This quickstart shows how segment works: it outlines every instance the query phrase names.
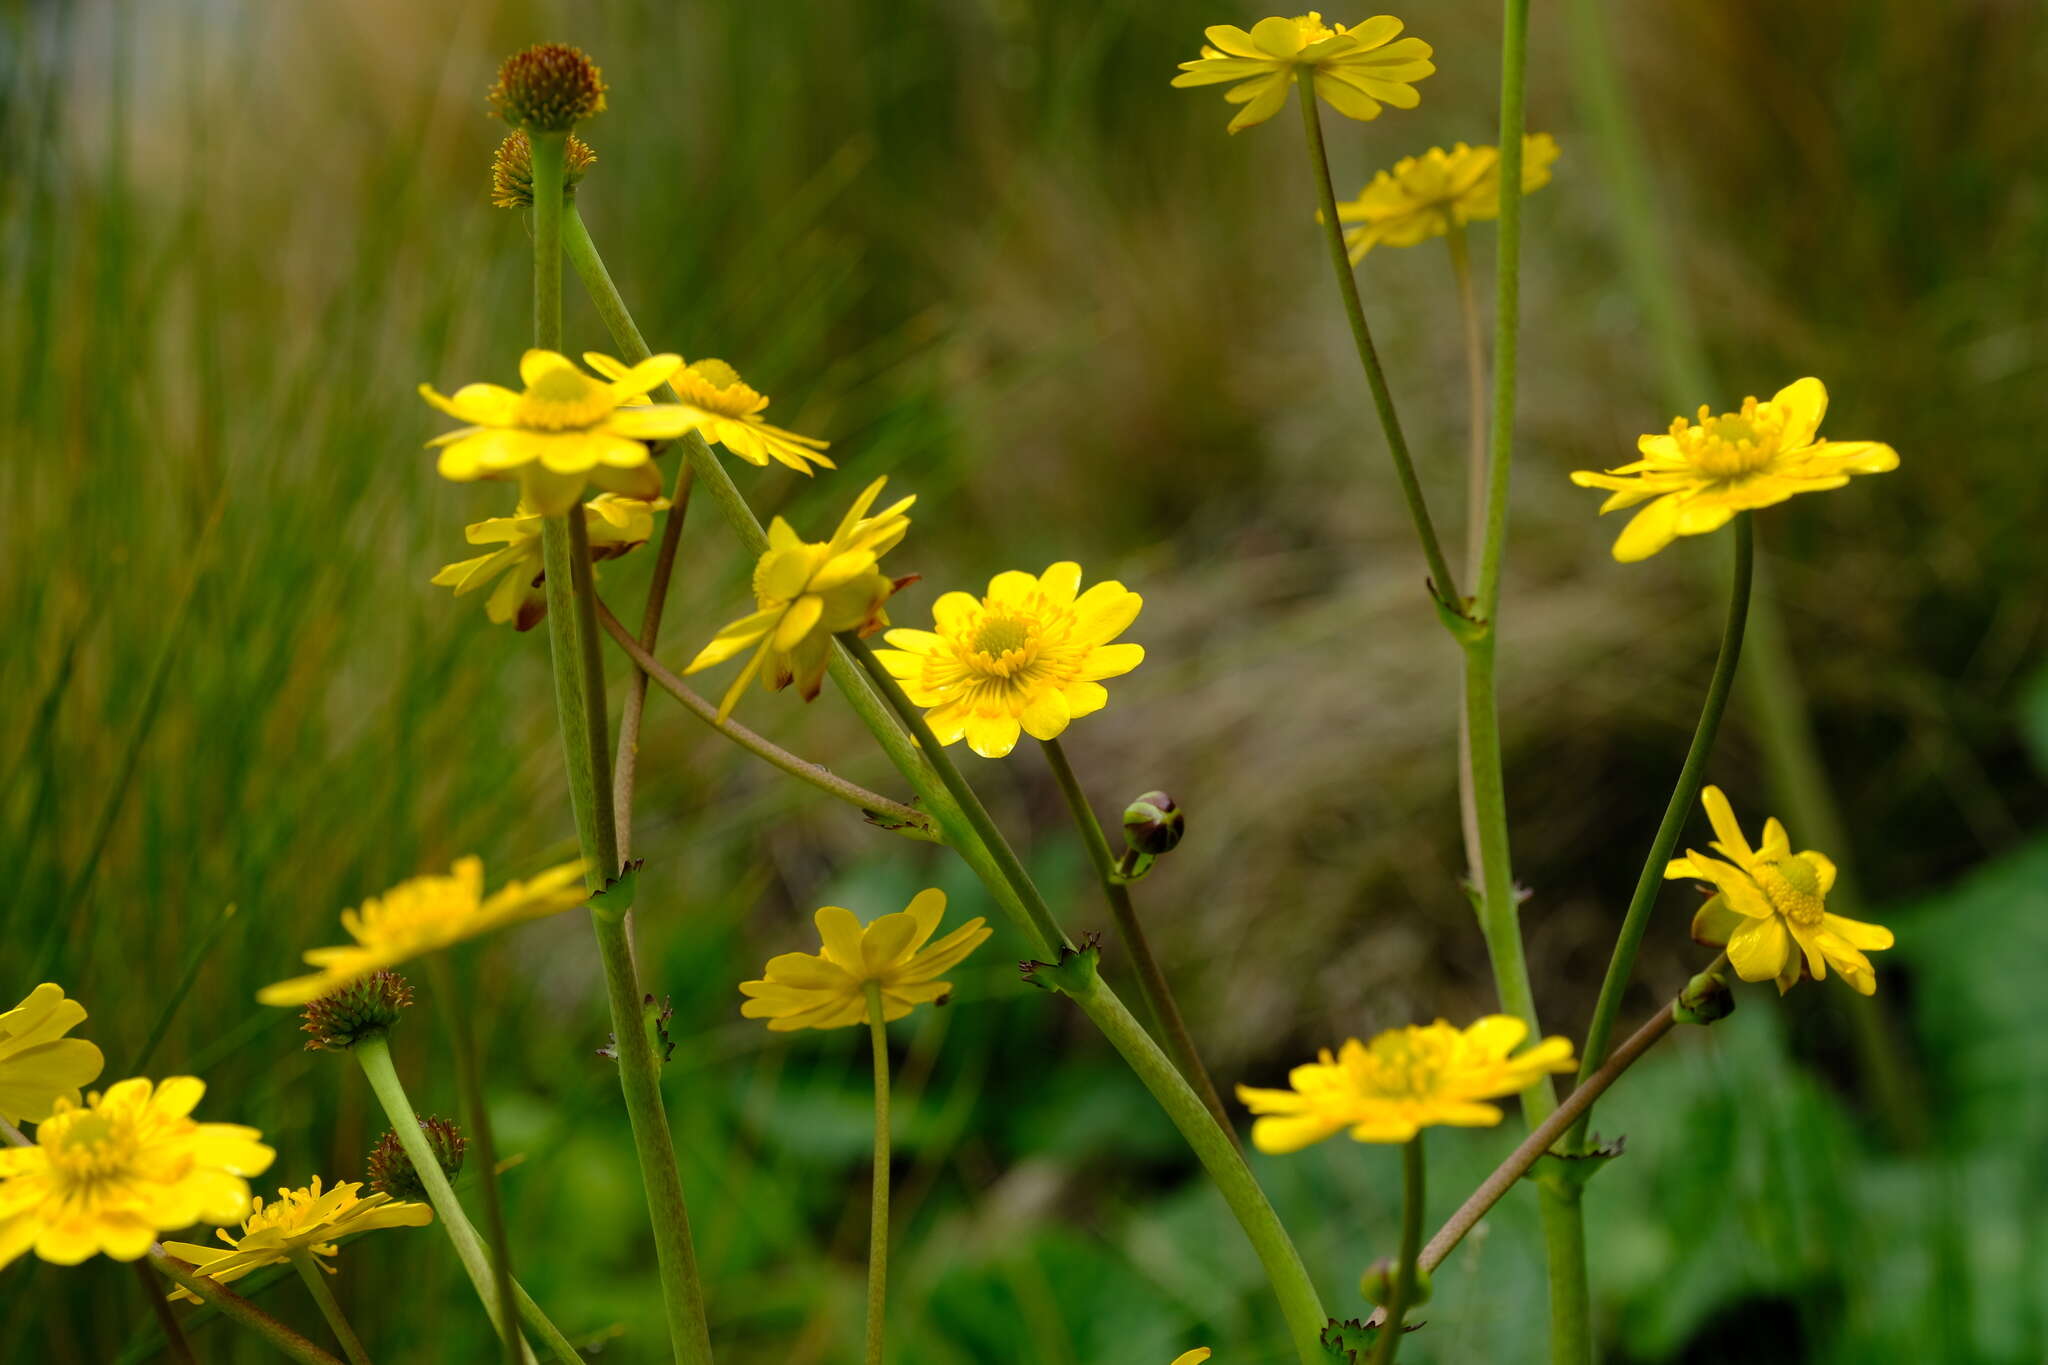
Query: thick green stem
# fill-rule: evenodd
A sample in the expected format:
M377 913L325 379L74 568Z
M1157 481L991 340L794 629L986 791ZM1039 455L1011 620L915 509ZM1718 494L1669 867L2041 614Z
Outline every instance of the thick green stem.
M1557 1182L1543 1184L1542 1224L1548 1279L1550 1358L1554 1365L1592 1365L1591 1305L1583 1211L1583 1187Z
M1406 1312L1414 1300L1420 1250L1425 1191L1423 1133L1418 1131L1403 1147L1403 1206L1400 1250L1393 1277L1391 1294L1372 1359L1374 1365L1394 1365L1402 1334Z
M1695 804L1739 663L1751 598L1753 557L1752 515L1744 511L1735 518L1735 552L1729 604L1717 658L1688 753L1642 869L1616 942L1583 1045L1580 1084L1605 1061L1611 1035L1665 870ZM1590 1114L1582 1114L1567 1141L1567 1151L1583 1150Z
M874 1128L865 1345L864 1365L880 1365L883 1355L888 1260L891 1142L889 1057L879 984L871 980L865 984L873 1059L874 1091Z
M449 1036L455 1063L459 1100L463 1108L469 1141L474 1147L483 1196L495 1289L494 1300L500 1307L498 1329L510 1365L519 1365L520 1348L508 1317L513 1296L510 1240L498 1176L495 1143L478 1067L474 1031L450 966L444 954L430 954L427 963L440 1017Z
M1140 993L1185 1078L1194 1087L1222 1130L1236 1142L1236 1131L1179 1008L1169 982L1154 955L1131 898L1128 884L1116 876L1116 861L1102 827L1058 739L1042 741L1042 747L1059 784L1118 927L1119 934L1136 967Z
M566 200L565 181L566 132L544 132L530 127L526 130L531 151L531 166L533 257L533 346L557 352L562 348L561 253Z
M420 1126L420 1122L392 1062L386 1037L379 1036L360 1039L351 1050L383 1109L392 1130L410 1160L446 1235L495 1329L501 1322L496 1278L482 1241L460 1204ZM581 1365L580 1358L562 1335L514 1282L516 1309L531 1331L544 1339L562 1365Z
M855 712L916 792L951 846L1042 956L1052 957L1067 942L1013 853L1000 859L1008 847L915 710L863 644L840 637L829 664L830 675ZM1280 1301L1304 1365L1321 1362L1320 1332L1328 1319L1298 1255L1232 1140L1220 1129L1202 1101L1106 984L1099 983L1076 1001L1121 1054L1189 1142L1255 1247ZM647 357L648 349L572 207L565 244L571 261L628 364ZM724 468L699 435L692 433L680 442L696 476L749 552L758 555L766 544L765 532ZM984 827L994 836L994 845L983 839Z
M1298 77L1306 138L1319 200L1320 216L1340 292L1354 340L1409 513L1424 552L1434 592L1445 605L1455 608L1459 600L1456 581L1442 551L1370 332L1344 240L1319 116L1313 71L1303 67Z
M1499 123L1499 212L1497 240L1493 407L1484 548L1476 600L1478 617L1490 625L1497 619L1504 554L1517 390L1522 183L1524 152L1528 0L1503 0L1503 45Z
M274 1348L302 1365L345 1365L342 1361L221 1284L200 1274L196 1268L155 1247L148 1254L149 1263L170 1279L216 1308L225 1316L264 1339Z
M370 1358L327 1283L327 1277L310 1250L296 1250L289 1253L289 1259L339 1341L351 1365L371 1365Z

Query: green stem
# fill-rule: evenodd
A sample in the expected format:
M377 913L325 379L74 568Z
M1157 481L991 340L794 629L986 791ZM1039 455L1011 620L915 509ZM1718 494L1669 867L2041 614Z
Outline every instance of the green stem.
M1550 1358L1554 1365L1591 1365L1593 1354L1591 1331L1590 1293L1583 1212L1583 1187L1559 1181L1541 1186L1545 1202L1542 1223L1547 1269L1550 1333Z
M198 1273L197 1268L153 1247L148 1254L149 1263L170 1279L218 1309L222 1314L258 1335L280 1352L303 1365L345 1365L342 1361L221 1284Z
M621 863L631 858L633 812L642 721L650 678L644 668L636 668L622 711L614 773L614 822ZM638 644L650 654L657 641L692 488L692 473L686 464L679 468L651 577ZM600 599L596 606L608 631L617 626Z
M509 1235L498 1176L495 1144L478 1068L474 1030L445 954L432 953L426 959L440 1018L450 1038L455 1064L458 1093L468 1127L468 1136L475 1149L489 1237L499 1335L510 1365L520 1365L520 1347L510 1319L513 1281Z
M498 1320L495 1277L482 1241L467 1216L425 1136L416 1113L391 1060L387 1037L363 1038L351 1050L425 1190L443 1230L494 1325ZM521 1322L547 1345L560 1365L583 1365L580 1357L566 1338L515 1280L512 1287Z
M1484 548L1476 600L1478 617L1490 625L1497 617L1504 553L1517 389L1521 216L1525 121L1525 81L1529 0L1503 0L1503 44L1499 126L1499 212L1497 241L1494 361L1494 395Z
M952 847L1041 956L1053 957L1066 940L1013 853L1005 863L995 851L1008 848L916 712L862 643L838 639L828 669L848 703L910 784ZM1076 1001L1121 1054L1188 1141L1252 1242L1280 1301L1304 1365L1322 1361L1320 1333L1328 1319L1299 1256L1238 1151L1185 1080L1107 986L1099 982ZM572 207L564 246L627 364L646 358L648 349ZM699 435L692 433L680 442L696 476L749 552L758 555L765 546L766 534L727 473ZM984 824L995 835L995 846L982 838Z
M676 1361L689 1365L708 1365L712 1358L709 1330L674 1147L660 1089L660 1066L649 1033L630 931L623 914L594 906L592 915L606 983L621 1082L653 1229L668 1328ZM585 516L580 507L543 521L543 550L558 709L581 848L592 890L606 889L620 870L611 778L603 670ZM566 214L562 185L562 136L534 136L535 345L560 350L560 280L565 217L575 238L589 242L572 208Z
M1465 567L1467 580L1476 580L1482 565L1487 494L1486 396L1483 342L1469 258L1469 244L1464 226L1453 220L1446 238L1457 290L1463 327L1468 389L1468 430ZM1468 699L1461 676L1461 701L1458 724L1458 779L1461 826L1469 885L1476 896L1483 886L1483 864L1478 814L1473 779L1473 754Z
M1433 590L1441 602L1454 608L1459 600L1456 582L1439 542L1371 335L1343 236L1320 122L1312 70L1305 68L1299 73L1300 98L1307 142L1319 198L1320 215L1336 278L1357 350L1404 497L1427 562Z
M864 1365L880 1365L883 1354L888 1254L891 1144L890 1121L890 1070L880 986L872 980L865 984L873 1059L874 1085L874 1140Z
M1141 995L1185 1078L1196 1090L1221 1129L1236 1141L1236 1131L1183 1017L1168 980L1155 957L1133 903L1127 883L1116 877L1116 862L1103 829L1058 739L1041 742L1115 919L1121 937L1135 965Z
M165 1339L168 1354L176 1365L196 1365L196 1359L176 1313L167 1300L158 1281L147 1260L138 1260L132 1263L143 1290L145 1299Z
M1391 1296L1372 1359L1374 1365L1393 1365L1401 1340L1406 1312L1415 1297L1425 1193L1423 1133L1419 1131L1403 1145L1403 1206L1400 1254L1395 1268Z
M1735 552L1729 604L1719 652L1690 746L1662 820L1642 868L1619 933L1585 1039L1580 1072L1580 1084L1606 1059L1610 1037L1632 974L1635 959L1667 865L1696 802L1741 655L1751 596L1754 553L1751 514L1743 511L1735 519ZM1590 1115L1582 1115L1567 1141L1567 1151L1582 1151Z
M371 1365L370 1358L327 1283L327 1276L310 1250L294 1250L289 1253L289 1259L339 1341L351 1365Z

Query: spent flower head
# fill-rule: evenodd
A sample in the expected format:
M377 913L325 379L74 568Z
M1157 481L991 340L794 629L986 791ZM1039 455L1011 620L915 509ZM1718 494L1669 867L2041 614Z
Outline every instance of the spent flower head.
M662 486L646 442L677 438L695 425L694 413L675 405L648 405L645 394L682 365L678 355L656 355L631 367L616 364L617 379L601 383L557 352L530 348L520 361L523 392L488 383L467 384L448 397L423 383L418 390L429 403L466 424L427 443L440 449L438 468L443 478L463 482L485 479L515 479L533 510L547 516L566 514L582 496L587 485L634 498L657 498Z
M206 1088L199 1079L183 1075L156 1083L136 1077L88 1095L82 1105L60 1098L27 1147L0 1147L0 1269L30 1250L44 1261L71 1266L102 1253L115 1260L134 1261L145 1255L159 1234L201 1222L230 1223L243 1217L251 1205L248 1178L264 1171L275 1157L258 1130L240 1125L196 1122L191 1115Z
M802 435L767 423L760 415L771 400L744 382L735 368L722 359L709 358L685 365L667 378L668 382L705 441L721 445L753 465L765 467L771 458L808 477L815 466L836 467L822 452L830 442ZM625 367L615 359L596 353L586 353L584 359L591 368L613 380L625 377Z
M307 1051L347 1051L364 1039L385 1036L404 1010L413 1003L413 995L407 979L395 972L381 969L305 1004L303 1031L312 1036L306 1045Z
M1808 376L1780 390L1766 403L1749 396L1737 412L1715 415L1703 404L1694 423L1677 417L1667 431L1639 437L1641 460L1605 471L1576 471L1570 476L1577 485L1612 490L1600 513L1650 502L1626 526L1612 549L1615 559L1626 562L1644 559L1669 545L1677 536L1711 533L1742 511L1773 505L1798 494L1842 487L1855 475L1895 470L1899 458L1891 446L1871 441L1826 441L1816 435L1829 401L1823 382Z
M1267 1153L1293 1152L1346 1130L1355 1141L1383 1143L1404 1142L1431 1125L1491 1126L1501 1121L1503 1111L1486 1101L1524 1091L1544 1075L1573 1071L1576 1065L1570 1040L1554 1036L1511 1056L1528 1035L1528 1025L1511 1015L1488 1016L1462 1030L1445 1022L1387 1030L1366 1043L1351 1038L1334 1054L1323 1048L1317 1061L1293 1068L1287 1090L1237 1088L1238 1097L1258 1118L1253 1127L1253 1144Z
M1337 112L1355 120L1376 119L1384 105L1413 109L1420 101L1413 83L1434 73L1431 45L1413 37L1397 38L1405 25L1398 18L1380 14L1354 26L1326 25L1317 11L1293 18L1271 17L1259 21L1249 32L1231 25L1215 25L1204 30L1208 41L1198 59L1181 63L1174 87L1190 87L1235 82L1224 94L1227 102L1244 105L1227 127L1231 134L1269 119L1280 110L1297 78L1311 81L1313 90Z
M918 1004L940 1000L950 993L951 983L937 979L992 934L982 917L975 918L931 943L948 901L943 891L929 888L916 895L905 910L881 916L864 928L851 910L831 905L818 909L814 917L823 948L819 954L786 953L769 960L761 980L741 982L743 1017L766 1019L770 1030L825 1029L855 1024L868 1017L867 985L878 986L885 1020L902 1019Z
M607 89L600 69L578 49L558 42L531 46L505 59L487 97L497 115L515 126L542 132L567 132L577 123L605 110Z
M396 1200L424 1200L428 1198L427 1190L412 1159L395 1130L386 1130L373 1148L367 1163L367 1178L372 1187ZM443 1175L451 1182L460 1174L466 1155L466 1140L457 1124L445 1118L430 1116L418 1120L418 1125Z
M1496 146L1471 147L1460 141L1449 152L1434 146L1422 155L1403 158L1390 170L1381 170L1355 200L1338 203L1338 214L1352 263L1357 264L1375 245L1408 246L1449 233L1454 226L1498 218L1500 205L1500 152ZM1527 134L1523 142L1522 193L1527 194L1547 184L1559 149L1550 133Z
M424 1226L432 1221L432 1210L423 1203L397 1202L382 1192L361 1196L360 1182L343 1182L325 1190L317 1174L305 1187L280 1188L274 1202L256 1196L238 1235L217 1228L216 1235L224 1246L167 1241L166 1252L195 1266L202 1275L221 1283L231 1282L267 1265L283 1264L299 1253L309 1254L324 1271L336 1273L328 1263L337 1253L340 1239L387 1228ZM200 1296L181 1286L172 1291L170 1298L201 1302Z
M493 156L491 202L498 207L511 209L532 207L532 143L525 131L515 130L502 139ZM573 134L566 138L564 161L564 188L566 196L573 196L577 187L597 158L590 146Z
M1143 598L1112 579L1078 593L1082 570L1076 562L1059 562L1038 576L1012 570L994 576L983 599L958 590L941 595L933 604L934 630L893 629L884 637L892 647L876 653L915 705L928 708L926 717L942 746L965 738L975 753L993 758L1010 754L1022 732L1044 741L1058 737L1073 719L1101 710L1109 697L1100 680L1128 673L1144 660L1142 645L1111 642L1136 620Z
M819 695L834 633L851 630L865 636L887 624L884 604L898 585L876 569L880 557L902 540L910 525L906 513L916 497L904 497L871 517L868 513L887 481L883 477L865 488L826 542L806 542L778 515L768 530L768 547L758 560L751 580L758 610L722 628L683 671L688 674L710 668L750 649L754 654L724 693L717 718L723 723L747 685L758 673L765 689L778 690L795 683L806 702Z
M261 1004L298 1007L380 971L500 928L559 913L586 901L581 861L556 866L525 882L511 881L486 898L481 860L472 856L456 860L450 875L426 875L409 879L376 898L367 898L359 909L344 909L340 919L354 943L308 950L303 959L317 971L265 987L256 994Z
M100 1049L90 1041L64 1036L88 1017L84 1008L54 983L41 983L15 1007L0 1014L0 1122L43 1122L60 1100L77 1105L82 1087L97 1078L105 1063Z
M1714 892L1693 918L1693 938L1709 946L1726 946L1730 963L1745 982L1775 981L1782 995L1805 974L1821 980L1831 965L1861 995L1875 993L1875 973L1865 952L1892 948L1895 938L1889 929L1827 912L1826 898L1836 882L1837 870L1830 858L1812 850L1793 853L1785 827L1774 817L1766 821L1760 846L1752 849L1736 821L1730 804L1719 787L1707 786L1701 800L1717 838L1708 845L1723 856L1717 860L1692 850L1667 864L1666 879L1690 878L1712 885Z
M445 565L431 580L436 585L452 587L458 598L479 590L495 580L496 586L485 600L486 615L492 622L511 625L526 632L545 618L547 607L544 587L543 516L523 498L512 516L488 519L466 526L466 538L473 544L501 543L503 547L486 555ZM582 505L592 562L620 557L652 538L654 514L670 507L667 498L647 500L604 493Z

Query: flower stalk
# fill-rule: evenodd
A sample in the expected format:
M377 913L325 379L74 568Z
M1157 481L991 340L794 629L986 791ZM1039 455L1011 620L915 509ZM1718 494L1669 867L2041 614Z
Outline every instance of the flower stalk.
M176 1365L197 1365L195 1356L176 1313L166 1299L156 1276L147 1260L139 1260L133 1263L136 1275L142 1287L146 1303L164 1336L168 1355Z
M873 1059L874 1091L874 1139L864 1365L881 1365L883 1354L888 1260L891 1142L890 1095L890 1071L880 986L872 979L865 984Z
M371 1360L327 1282L327 1277L310 1251L301 1249L288 1253L291 1262L342 1347L350 1365L371 1365Z
M468 1124L468 1138L475 1145L489 1239L498 1331L510 1365L519 1365L520 1345L510 1320L513 1278L509 1235L498 1178L496 1149L478 1070L474 1033L446 954L435 953L427 959L440 1019L448 1034L454 1056L459 1098Z
M1380 1328L1372 1360L1374 1365L1394 1365L1408 1308L1415 1301L1425 1192L1424 1135L1419 1132L1402 1145L1403 1173L1403 1192L1401 1246L1394 1273L1391 1300L1386 1306L1386 1318Z
M154 1246L148 1254L148 1263L170 1279L217 1308L224 1315L262 1338L281 1353L302 1365L345 1365L342 1361L223 1285L198 1273L197 1269Z

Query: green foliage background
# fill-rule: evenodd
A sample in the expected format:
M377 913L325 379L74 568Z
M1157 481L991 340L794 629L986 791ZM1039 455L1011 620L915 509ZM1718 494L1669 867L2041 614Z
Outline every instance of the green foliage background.
M582 208L655 345L736 362L791 427L833 438L837 477L737 470L757 508L815 527L876 473L919 495L903 620L945 587L1070 555L1145 592L1148 663L1069 744L1101 806L1163 784L1191 808L1190 838L1140 895L1220 1076L1266 1083L1334 1037L1489 1006L1484 958L1457 885L1450 669L1316 246L1303 160L1286 121L1226 139L1222 101L1165 85L1205 25L1254 11L1132 0L444 6L14 1L0 24L0 864L0 1004L50 975L86 1001L110 1068L206 1076L206 1115L259 1124L281 1151L270 1183L353 1177L381 1126L357 1076L251 1000L361 896L470 850L514 876L572 849L542 638L500 630L426 580L507 497L434 479L415 384L508 376L528 331L524 226L484 201L493 126L481 98L500 54L544 37L582 44L612 81ZM2040 440L2048 415L2048 108L2037 98L2048 20L2035 4L1695 3L1607 6L1634 126L1651 156L1654 221L1624 221L1585 126L1585 52L1559 6L1537 5L1530 127L1556 132L1565 157L1528 212L1523 395L1504 658L1518 867L1545 1022L1577 1033L1693 716L1718 618L1706 544L1620 567L1568 469L1613 462L1670 414L1653 342L1615 263L1626 231L1661 233L1723 388L1717 406L1816 372L1834 391L1830 432L1896 444L1903 470L1769 515L1764 544L1853 847L1840 849L1901 944L1881 965L1883 1017L1921 1095L1917 1141L1900 1141L1872 1102L1834 982L1679 1040L1630 1077L1599 1117L1630 1149L1590 1190L1600 1333L1611 1361L2038 1361L2048 1349L2048 1072L2035 982L2048 951ZM1283 1359L1254 1259L1148 1099L1069 1010L1018 983L1005 932L958 975L956 1003L899 1025L899 1248L891 1333L902 1362L1160 1362L1199 1342L1233 1365ZM935 881L966 915L989 909L951 862L872 831L742 756L654 697L637 825L645 973L678 1007L667 1083L722 1361L843 1362L858 1334L865 1216L867 1061L854 1033L775 1038L737 1017L734 982L805 939L816 904L886 912ZM525 1282L603 1360L655 1361L661 1318L587 929L565 916L467 955ZM1434 247L1374 254L1363 284L1437 506L1456 524L1463 399L1449 271ZM1451 1264L1405 1360L1539 1360L1543 1301L1530 1200L1513 1197ZM1331 129L1341 191L1430 142L1491 141L1498 47L1492 6L1440 0L1403 11L1439 60L1419 111ZM346 1253L337 1289L385 1364L482 1358L483 1322L437 1236L387 1233ZM1356 1272L1393 1245L1394 1153L1340 1143L1260 1167L1336 1311L1357 1312ZM0 1357L60 1364L148 1359L153 1342L133 1279L104 1261L72 1272L25 1262L0 1273ZM1101 925L1048 780L1027 755L972 765L1073 927ZM704 508L693 514L665 654L678 660L743 601L745 565ZM751 695L747 720L884 791L899 789L842 709ZM1510 1145L1507 1130L1433 1140L1433 1220ZM1633 1018L1696 963L1676 888L1654 924ZM1772 805L1754 732L1738 716L1712 769L1751 824ZM422 1107L449 1112L453 1080L426 1010L396 1047ZM603 591L637 612L646 555L605 566ZM204 1359L259 1360L253 1344L206 1326ZM605 338L572 295L572 350ZM311 1326L295 1286L264 1300Z

